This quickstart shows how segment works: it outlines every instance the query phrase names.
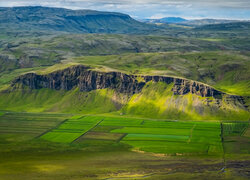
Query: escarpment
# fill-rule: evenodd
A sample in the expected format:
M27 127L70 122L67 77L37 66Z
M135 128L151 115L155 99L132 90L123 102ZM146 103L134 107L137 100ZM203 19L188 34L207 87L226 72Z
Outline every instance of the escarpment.
M150 81L155 82L162 82L173 85L172 91L174 95L184 95L190 93L203 97L212 97L216 99L221 99L223 95L226 95L226 94L211 87L202 83L185 79L173 77L157 76L145 76L129 75L119 72L101 72L92 70L85 66L81 65L77 65L61 70L56 71L48 74L42 75L31 73L25 74L15 79L12 83L13 88L16 84L20 84L23 86L27 86L31 89L36 89L47 88L57 90L70 90L76 87L78 87L80 91L86 91L86 92L94 90L99 89L111 88L120 93L126 93L132 95L136 93L140 93L145 85ZM244 104L244 100L239 96L233 96L227 95L227 100L228 99L234 101L239 101Z
M146 82L139 82L136 80L136 76L131 75L127 75L123 73L119 72L109 72L107 73L90 70L85 66L80 65L78 66L73 66L69 68L44 75L39 75L34 73L30 73L20 76L13 81L12 86L15 86L15 84L19 84L27 86L32 89L36 89L47 88L58 90L70 90L76 87L78 87L80 91L93 91L91 90L110 88L122 93L127 93L132 94L140 92L144 86Z

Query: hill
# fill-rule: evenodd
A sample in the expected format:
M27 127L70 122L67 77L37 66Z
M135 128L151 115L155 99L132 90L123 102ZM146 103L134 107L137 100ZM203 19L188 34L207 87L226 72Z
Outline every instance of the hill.
M40 31L52 31L80 33L128 33L128 34L152 30L157 27L139 22L133 19L129 16L125 14L112 12L102 12L90 10L72 10L60 8L56 8L42 7L36 6L38 7L26 7L0 8L0 28L3 29L9 28L12 29Z
M219 19L197 19L195 20L191 20L183 22L179 22L182 24L194 26L201 26L208 25L223 24L231 23L244 22L244 21L237 20L233 20Z
M166 119L205 120L248 120L249 114L243 97L230 95L217 90L205 84L181 78L162 76L154 76L130 75L119 72L107 72L91 70L89 67L79 65L77 66L72 66L68 68L41 75L33 73L29 73L18 77L13 81L11 87L1 92L0 95L1 99L0 108L6 110L40 112L86 113L92 113L96 114L105 113L120 113L126 115L130 115L144 117Z

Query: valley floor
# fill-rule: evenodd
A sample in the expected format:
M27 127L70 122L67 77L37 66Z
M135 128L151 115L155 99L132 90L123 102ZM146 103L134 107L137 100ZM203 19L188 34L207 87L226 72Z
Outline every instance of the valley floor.
M37 180L50 179L107 179L111 180L120 179L211 179L249 179L250 175L250 128L248 122L228 122L209 121L205 122L193 121L177 121L130 118L121 116L117 117L113 116L91 116L67 114L27 113L6 112L2 111L0 114L0 179L8 180L19 179L33 179Z

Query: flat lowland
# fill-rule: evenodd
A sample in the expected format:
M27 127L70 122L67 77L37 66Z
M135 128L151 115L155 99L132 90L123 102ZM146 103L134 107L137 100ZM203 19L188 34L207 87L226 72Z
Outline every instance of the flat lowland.
M183 179L184 176L187 179L249 179L250 157L249 142L250 144L249 133L250 130L248 122L210 121L206 122L194 121L177 121L146 119L118 116L103 116L64 114L30 113L0 112L0 179L73 179Z

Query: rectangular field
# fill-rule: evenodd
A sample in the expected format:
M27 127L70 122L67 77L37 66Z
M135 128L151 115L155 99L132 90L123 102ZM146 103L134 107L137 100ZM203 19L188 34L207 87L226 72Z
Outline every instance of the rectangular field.
M65 143L70 143L72 142L87 132L94 127L100 122L102 121L102 119L98 117L90 116L85 116L87 117L83 117L73 118L68 120L62 124L60 126L41 136L41 139L54 142Z
M117 141L126 135L124 134L118 133L114 133L98 132L87 132L85 135L80 138L78 142L82 141L83 140L91 139L98 140L102 140Z
M216 122L189 122L171 121L149 120L138 119L134 118L112 117L104 117L103 121L97 126L80 138L78 142L80 142L85 139L96 139L102 140L106 139L110 140L117 134L124 134L119 139L121 143L129 144L132 148L150 152L158 153L173 154L209 154L220 155L223 153L223 149L221 139L221 127L220 123Z
M70 117L70 115L60 114L49 114L43 113L44 114L33 113L21 113L8 112L2 114L0 117L0 141L8 143L9 142L15 142L27 140L30 140L36 137L37 137L53 128L61 123L66 119Z
M60 143L82 143L94 141L97 142L121 143L130 145L132 149L148 152L170 154L197 154L220 155L224 152L229 153L244 153L249 152L248 148L249 140L249 130L248 123L236 123L204 122L187 122L175 121L153 120L132 118L118 117L92 116L84 116L78 115L73 117L69 115L57 114L15 113L5 113L0 114L0 142L4 143L13 142L18 142L27 141L38 137L43 140Z
M249 147L250 143L250 139L249 132L250 132L249 123L245 122L240 122L236 123L224 123L222 124L223 138L224 152L227 154L233 154L231 153L238 154L245 153L249 154L250 153L250 149Z

